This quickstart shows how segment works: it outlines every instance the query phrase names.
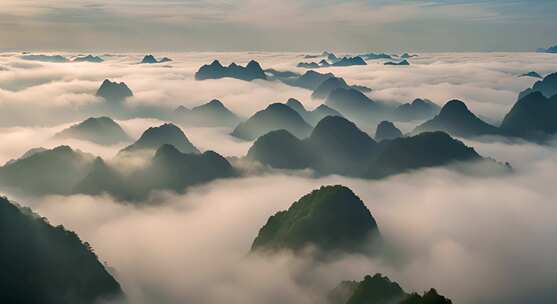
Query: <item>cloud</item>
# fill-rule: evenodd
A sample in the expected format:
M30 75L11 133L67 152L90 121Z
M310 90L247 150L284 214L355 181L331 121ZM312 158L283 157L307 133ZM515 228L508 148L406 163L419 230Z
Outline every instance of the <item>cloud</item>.
M529 167L519 167L515 175L493 178L480 178L442 169L423 170L378 181L368 181L336 177L313 179L279 174L220 181L191 189L186 195L161 194L156 205L144 207L115 203L108 197L71 196L67 197L53 196L29 202L37 211L55 224L64 224L92 244L101 259L113 267L117 277L134 303L164 302L169 303L199 302L214 303L276 302L311 303L321 300L324 293L344 279L361 279L364 274L381 272L400 282L405 289L419 291L434 287L459 303L522 302L553 303L557 297L552 288L557 276L550 266L557 262L554 252L557 248L552 238L557 229L553 216L557 210L552 198L557 194L551 184L556 167L555 153L547 154L547 148L531 145L520 146L490 143L483 148L500 152L495 157L506 155L513 162L530 159ZM335 262L314 264L305 258L282 254L270 257L247 255L254 236L270 215L285 209L298 198L321 185L341 183L348 186L359 195L373 214L390 249L388 255L371 258L356 256L340 256Z

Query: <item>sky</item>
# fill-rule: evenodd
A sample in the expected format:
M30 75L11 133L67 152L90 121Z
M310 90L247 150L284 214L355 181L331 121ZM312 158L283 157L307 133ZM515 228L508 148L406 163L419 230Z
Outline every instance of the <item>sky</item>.
M524 0L348 0L284 0L278 1L256 0L2 0L0 4L0 51L134 51L140 52L155 51L318 51L327 50L351 52L360 51L528 51L557 44L557 2L553 0L528 1Z

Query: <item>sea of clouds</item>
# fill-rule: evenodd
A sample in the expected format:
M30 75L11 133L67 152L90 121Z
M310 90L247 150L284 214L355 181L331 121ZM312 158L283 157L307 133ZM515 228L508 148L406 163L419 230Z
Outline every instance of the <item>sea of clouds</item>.
M12 198L31 207L57 225L76 231L84 241L90 242L101 260L107 263L133 303L321 303L326 293L342 280L361 280L365 274L384 273L410 291L422 291L434 287L457 303L556 303L554 284L557 280L557 246L553 239L557 231L556 210L557 144L542 146L524 142L482 141L465 140L482 155L511 163L514 169L512 175L487 177L445 169L429 169L396 176L380 181L370 181L334 176L315 179L300 174L270 173L214 182L190 189L186 194L159 193L151 206L137 206L116 202L108 196L93 197L84 195ZM175 59L168 64L138 65L144 54L117 54L104 57L105 63L49 63L24 61L15 53L0 54L0 163L16 158L32 147L50 147L65 144L110 160L123 145L103 146L76 140L53 140L51 135L91 115L83 109L104 102L94 95L104 78L126 82L134 93L127 106L172 109L180 105L192 107L216 98L245 118L273 102L284 102L291 97L299 99L309 108L317 107L322 101L310 99L311 92L276 82L257 81L247 82L231 79L195 81L193 76L198 67L215 59L227 64L233 61L244 64L251 59L257 59L264 68L304 72L295 67L304 54L284 53L180 53L155 54ZM362 67L325 68L320 70L344 77L349 83L367 86L375 90L368 95L373 99L396 103L409 102L416 98L427 98L440 105L451 99L461 99L477 114L494 123L499 122L516 100L518 92L532 85L535 79L517 75L534 70L544 75L557 70L554 55L527 53L462 53L458 54L420 54L409 67L388 67L377 61ZM251 243L268 217L312 190L326 184L342 184L351 188L365 203L375 218L387 243L385 252L372 258L347 254L330 263L319 263L284 253L269 257L248 254ZM233 139L226 128L191 128L182 128L192 143L202 150L214 150L225 156L244 156L252 143ZM132 118L117 120L134 139L148 127L163 124L157 118ZM402 129L410 131L416 124L401 124Z

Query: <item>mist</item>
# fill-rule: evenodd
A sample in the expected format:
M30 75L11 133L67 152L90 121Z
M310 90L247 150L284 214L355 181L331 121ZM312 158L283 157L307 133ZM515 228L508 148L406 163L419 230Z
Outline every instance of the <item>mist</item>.
M383 273L401 284L405 290L420 292L433 287L457 303L555 303L557 299L553 284L557 281L557 246L553 239L557 229L554 180L557 167L556 141L544 146L516 140L512 142L482 138L463 141L482 155L512 164L513 174L480 175L483 168L472 167L466 173L448 168L424 169L374 181L334 176L315 178L305 172L262 170L253 175L213 182L188 189L185 194L158 192L144 205L118 201L108 196L68 196L20 197L6 193L11 199L31 207L55 225L63 225L91 244L97 254L121 284L131 303L323 303L325 294L343 280L361 280L365 274ZM253 53L157 53L157 57L167 56L175 61L166 64L138 65L144 54L102 54L105 63L46 63L21 60L18 53L3 53L0 57L0 165L32 148L65 145L111 160L128 143L106 146L73 139L53 139L54 134L97 113L93 109L104 101L94 95L104 78L126 82L135 95L126 101L126 109L147 109L158 112L171 111L181 104L191 108L216 98L245 119L273 102L284 102L291 97L299 99L310 110L323 102L310 98L311 92L275 81L242 81L234 79L194 81L194 72L202 65L218 59L224 64L235 62L243 64L254 58L265 68L304 73L296 64L304 59L302 53ZM412 59L410 67L387 67L380 62L368 61L368 66L324 68L318 72L331 72L346 79L349 84L365 85L373 89L369 95L372 99L389 103L405 103L417 98L427 98L440 105L453 98L462 99L474 113L494 123L498 123L515 102L519 92L533 84L536 79L517 76L533 70L543 75L557 70L557 63L551 55L528 53L428 53ZM306 256L283 252L268 256L249 254L251 243L270 216L322 185L341 184L349 187L362 199L373 215L386 242L386 250L377 256L342 255L331 261L317 262ZM252 143L231 137L229 128L181 127L189 140L201 151L213 150L224 156L245 156ZM135 141L148 128L165 123L160 117L114 118ZM410 131L421 122L394 123L404 131ZM76 53L59 53L70 58Z
M557 156L547 153L547 148L533 145L509 145L499 143L484 145L483 149L498 152L495 156L517 163L527 161L529 166L519 166L514 175L478 178L446 169L429 169L396 176L380 181L367 181L334 176L314 180L302 176L277 174L220 181L191 189L184 195L159 193L153 207L138 207L115 202L109 197L71 196L67 197L53 196L31 201L32 207L55 224L62 224L92 244L100 259L107 262L133 303L165 302L170 303L198 302L215 303L221 302L312 303L322 301L324 296L342 280L359 280L366 274L380 272L399 282L407 290L421 292L432 287L451 297L455 303L521 303L525 302L552 303L557 299L553 291L553 282L557 279L555 251L557 247L551 238L557 230L553 215L557 209L552 198L557 194L551 179L557 167ZM351 188L365 203L377 221L388 248L383 254L372 258L354 255L344 255L329 263L314 263L307 257L283 253L270 256L248 255L251 243L269 216L284 209L306 193L326 184L342 184Z

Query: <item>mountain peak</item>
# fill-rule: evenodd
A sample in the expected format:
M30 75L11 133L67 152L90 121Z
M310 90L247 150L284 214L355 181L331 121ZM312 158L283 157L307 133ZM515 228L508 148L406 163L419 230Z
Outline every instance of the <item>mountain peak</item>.
M184 153L199 153L199 152L188 139L181 129L172 123L166 123L157 127L151 127L146 130L136 142L122 150L124 152L131 152L139 150L158 150L159 147L165 144L168 144L173 146L180 151Z
M127 98L133 96L133 92L129 88L123 81L119 83L110 81L109 79L105 79L97 91L95 96L104 97L107 101L120 102Z
M252 246L252 251L274 251L285 249L297 251L311 245L315 246L326 254L338 251L369 253L370 241L380 239L379 231L375 220L367 208L358 196L347 187L340 185L333 186L324 186L311 192L292 204L288 210L279 212L272 216L261 229Z

